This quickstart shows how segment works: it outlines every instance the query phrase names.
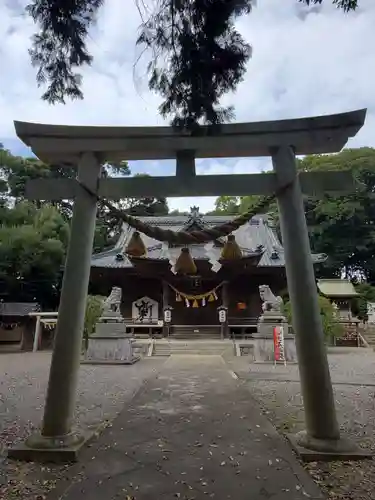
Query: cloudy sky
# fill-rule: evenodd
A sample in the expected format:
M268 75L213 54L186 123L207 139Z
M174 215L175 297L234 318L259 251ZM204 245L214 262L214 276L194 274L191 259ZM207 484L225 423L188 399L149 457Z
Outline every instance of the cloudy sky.
M332 6L330 0L325 0L324 7L305 8L295 0L258 0L258 4L250 15L241 19L237 27L253 48L253 56L249 63L246 76L235 94L226 96L225 102L235 105L237 121L251 121L290 118L347 111L364 107L368 108L367 121L360 133L350 142L350 146L375 146L375 0L360 0L360 7L355 13L345 14ZM31 67L27 50L35 27L30 19L20 13L27 0L3 0L0 4L0 141L15 154L29 154L27 150L14 134L13 120L60 124L113 125L161 125L165 123L158 114L159 98L148 91L143 62L133 69L138 56L135 44L140 18L132 0L126 0L127 6L126 15L124 11L125 0L106 0L96 27L91 31L89 44L94 60L93 66L84 70L83 101L51 106L40 100L41 91L35 84L35 70ZM262 171L270 165L263 159L197 161L198 173L245 173ZM132 162L132 172L146 172L153 175L169 175L173 173L173 162ZM170 199L170 208L188 209L194 202L204 211L212 207L213 199L186 199Z

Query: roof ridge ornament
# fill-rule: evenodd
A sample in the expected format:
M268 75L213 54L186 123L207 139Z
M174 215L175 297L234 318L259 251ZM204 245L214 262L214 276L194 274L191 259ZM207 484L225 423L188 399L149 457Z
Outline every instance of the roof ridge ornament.
M193 228L198 228L198 230L202 230L206 227L206 223L203 219L203 215L199 211L199 207L197 206L192 206L194 207L190 207L190 214L188 214L187 218L183 225L182 231L190 232L192 230L194 231L197 230Z
M194 218L194 219L198 218L202 218L202 216L199 211L199 207L194 205L193 207L190 207L190 217Z
M203 215L199 211L199 207L195 206L191 207L190 208L190 213L187 220L184 225L187 226L194 224L195 224L199 225L203 227L204 223L203 219Z

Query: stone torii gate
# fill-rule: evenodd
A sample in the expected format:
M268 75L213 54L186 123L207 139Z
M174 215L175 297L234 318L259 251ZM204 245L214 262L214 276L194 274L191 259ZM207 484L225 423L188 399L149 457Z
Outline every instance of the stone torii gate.
M42 161L51 164L78 165L77 179L33 180L28 183L26 192L29 199L48 200L75 199L71 227L71 236L66 262L42 428L41 433L31 437L22 445L9 451L9 456L29 460L72 460L85 440L84 435L72 430L81 350L81 344L97 206L97 200L90 192L104 198L201 196L240 195L268 195L277 191L289 293L291 300L305 415L306 431L295 438L294 442L300 451L304 449L306 453L323 453L330 457L342 454L356 456L356 449L340 436L317 298L317 292L304 211L302 194L320 194L332 191L351 191L354 185L351 172L302 172L297 178L296 155L340 152L350 136L355 136L365 122L366 109L341 114L279 121L223 125L217 132L203 126L199 135L178 132L169 127L117 127L61 126L15 122L16 133ZM253 157L271 156L275 173L259 174L199 176L195 171L195 158ZM153 159L158 160L176 158L176 175L172 177L101 178L101 166L105 161Z

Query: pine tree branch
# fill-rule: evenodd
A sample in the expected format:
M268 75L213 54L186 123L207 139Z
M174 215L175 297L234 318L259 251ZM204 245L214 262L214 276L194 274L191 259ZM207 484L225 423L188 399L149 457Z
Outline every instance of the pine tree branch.
M41 98L52 104L59 103L65 103L65 98L76 99L83 99L83 94L81 88L82 80L81 75L77 73L76 69L92 63L92 56L88 53L85 43L89 29L95 20L96 13L105 0L35 0L27 6L26 11L40 28L39 32L32 38L32 47L29 51L31 58L32 64L38 68L37 77L38 86L48 86Z

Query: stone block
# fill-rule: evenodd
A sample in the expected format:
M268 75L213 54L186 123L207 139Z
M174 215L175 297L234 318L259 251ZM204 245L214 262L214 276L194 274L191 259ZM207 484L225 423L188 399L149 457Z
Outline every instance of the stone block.
M271 312L267 312L262 315L258 318L257 332L263 335L269 332L273 336L273 328L276 326L284 326L284 333L288 333L288 325L287 321L285 317L279 313Z
M104 322L98 322L95 328L95 332L91 337L106 337L131 336L125 333L125 325L123 322L111 321Z
M285 321L280 321L279 323L271 322L266 322L258 323L257 328L257 332L252 336L255 337L273 337L274 327L279 326L283 327L284 335L288 334L288 323Z
M240 342L239 345L239 352L237 355L250 357L250 359L254 361L255 360L254 353L254 344L252 343L246 343Z
M134 362L135 358L133 351L133 339L124 336L118 337L110 336L112 337L90 337L89 339L88 348L85 357L85 362L117 363L129 364Z
M273 336L261 336L258 334L253 338L254 352L254 358L255 362L267 362L274 363L274 343ZM297 356L295 343L295 339L294 335L289 335L284 335L284 346L285 358L287 363L297 363Z

